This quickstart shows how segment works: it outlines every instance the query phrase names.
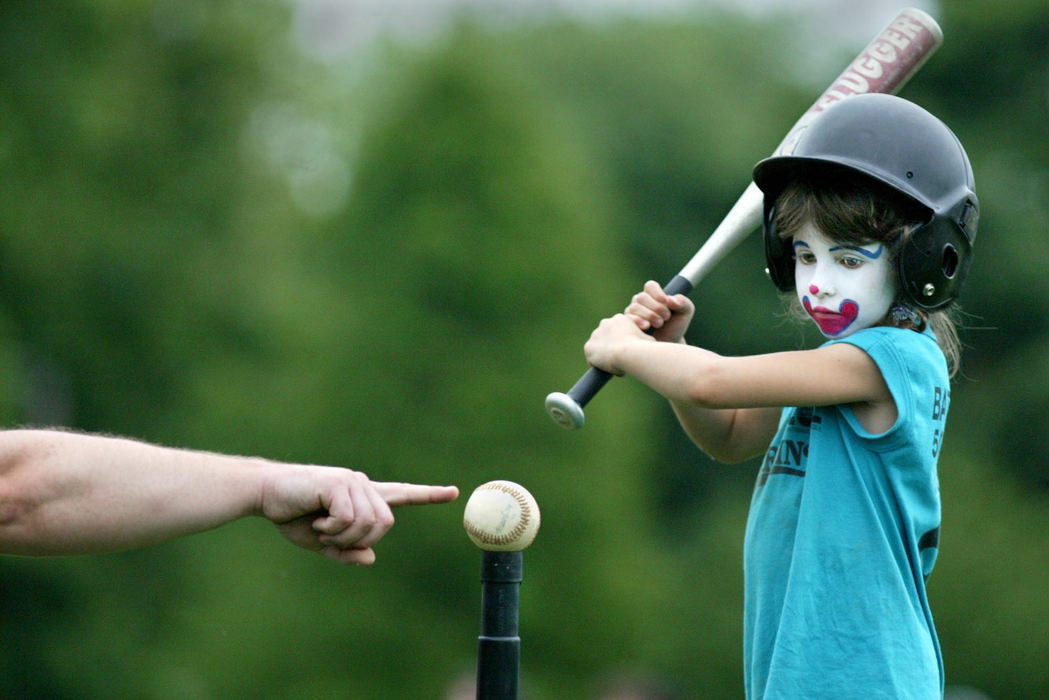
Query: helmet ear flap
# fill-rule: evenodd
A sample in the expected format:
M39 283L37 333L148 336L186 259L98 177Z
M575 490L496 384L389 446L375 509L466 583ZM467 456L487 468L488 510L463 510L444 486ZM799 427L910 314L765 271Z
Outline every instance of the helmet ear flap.
M971 264L971 242L952 227L935 220L915 230L901 248L897 258L897 267L902 294L914 305L925 310L933 310L945 306L955 298Z
M793 291L795 287L794 260L791 240L782 238L777 234L775 226L775 205L766 205L763 222L764 244L767 264L766 272L776 287L782 292Z

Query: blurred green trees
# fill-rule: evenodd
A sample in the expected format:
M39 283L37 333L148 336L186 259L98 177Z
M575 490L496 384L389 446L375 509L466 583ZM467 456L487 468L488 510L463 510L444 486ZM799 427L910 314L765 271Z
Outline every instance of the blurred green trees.
M714 15L679 22L543 23L496 29L463 21L438 41L320 65L297 53L287 30L291 8L281 3L221 2L195 8L144 0L130 3L5 3L0 30L0 414L5 426L47 424L121 433L163 443L362 468L375 478L458 483L465 493L493 477L517 480L532 489L543 509L543 530L526 556L522 595L523 685L532 697L596 697L620 679L640 678L684 696L739 697L741 621L740 547L753 466L715 466L685 442L662 403L627 379L614 381L590 407L584 431L564 433L541 410L546 392L566 389L584 368L581 345L598 318L619 310L646 279L672 277L748 182L749 170L860 47L843 48L822 76L797 85L780 69L791 50L789 26ZM0 558L0 695L50 697L440 697L460 676L472 674L478 625L478 554L460 529L461 503L401 513L373 568L347 570L288 546L265 523L247 522L133 553L52 560ZM903 94L939 113L970 149L983 208L976 263L963 300L972 328L941 465L945 510L943 553L930 585L951 685L972 685L999 697L1045 695L1046 549L1038 544L1049 510L1041 423L1049 387L1038 368L1049 347L1040 261L1046 251L1049 157L1044 136L1049 18L1037 2L995 8L993 21L973 4L944 11L945 45ZM727 354L796 347L813 339L784 320L754 236L700 286L691 340Z

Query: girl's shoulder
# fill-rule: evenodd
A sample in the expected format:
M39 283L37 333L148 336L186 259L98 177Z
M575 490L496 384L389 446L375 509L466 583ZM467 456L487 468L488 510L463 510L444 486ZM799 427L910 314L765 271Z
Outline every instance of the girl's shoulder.
M931 328L927 326L924 330L920 331L890 326L875 326L862 329L845 337L826 341L823 345L829 345L839 343L849 343L863 348L887 342L897 346L906 346L911 345L919 347L937 346L937 339Z
M928 327L922 331L886 326L878 326L863 329L844 338L828 340L825 345L844 343L856 346L871 356L884 374L889 366L893 366L903 374L907 374L946 371L946 359L938 344L934 332Z

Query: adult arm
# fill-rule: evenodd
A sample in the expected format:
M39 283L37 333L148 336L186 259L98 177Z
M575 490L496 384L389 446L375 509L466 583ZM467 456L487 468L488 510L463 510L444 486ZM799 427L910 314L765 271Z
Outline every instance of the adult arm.
M376 556L371 548L393 524L392 506L448 502L459 495L455 487L373 482L360 472L344 468L280 463L263 459L168 448L127 439L49 430L0 430L0 552L27 555L92 553L130 549L213 528L246 516L265 516L293 543L345 563L371 564Z

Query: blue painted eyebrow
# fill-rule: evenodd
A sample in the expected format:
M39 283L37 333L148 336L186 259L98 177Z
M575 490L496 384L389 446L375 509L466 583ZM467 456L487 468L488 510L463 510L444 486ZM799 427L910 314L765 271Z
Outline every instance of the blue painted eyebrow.
M870 259L876 259L881 256L885 249L883 245L880 245L876 251L872 252L860 247L851 245L842 245L830 249L830 252L836 252L842 250L846 250L858 253Z
M802 247L809 248L810 246L806 243L802 241L796 241L792 244L794 248Z

